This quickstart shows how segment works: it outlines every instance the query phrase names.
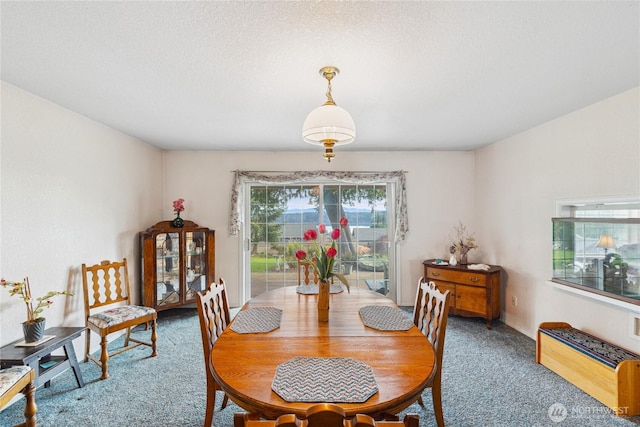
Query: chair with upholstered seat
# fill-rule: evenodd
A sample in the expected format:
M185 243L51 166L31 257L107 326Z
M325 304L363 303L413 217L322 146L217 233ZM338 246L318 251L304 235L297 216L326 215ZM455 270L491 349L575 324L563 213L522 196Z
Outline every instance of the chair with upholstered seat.
M106 260L98 264L88 267L82 263L85 314L87 330L86 335L85 361L92 360L102 368L102 379L107 379L109 358L142 345L152 347L152 357L157 356L156 339L157 341L156 326L157 314L155 309L130 304L130 287L127 263L126 257L122 262L113 262ZM108 335L126 329L124 347L110 354L108 350ZM131 329L139 324L147 326L151 323L151 343L130 337ZM101 337L101 354L99 359L90 354L90 348L91 330Z
M37 410L35 399L35 388L34 384L35 374L34 370L30 367L20 365L0 370L0 410L6 406L19 393L24 394L26 401L24 413L25 418L25 422L15 426L35 427L37 424L36 416Z
M326 403L321 403L307 408L305 419L299 419L293 414L282 415L275 420L261 420L258 416L253 414L239 413L234 414L234 427L419 427L419 417L415 414L407 414L402 421L377 421L367 415L359 414L352 418L346 418L344 410L338 405Z
M229 324L231 320L224 280L220 278L218 283L213 282L207 290L203 294L199 292L196 293L198 311L203 348L207 388L206 412L204 426L209 427L212 425L215 402L215 394L217 390L222 390L213 377L211 361L211 353L213 345L219 336ZM225 394L222 402L221 409L226 407L228 400L227 394Z
M438 427L444 426L444 419L442 407L441 380L443 354L450 299L450 292L441 293L437 288L434 282L427 282L421 277L418 282L418 286L413 316L416 327L426 336L433 346L436 358L434 367L435 373L427 387L432 389L432 395L434 411ZM418 401L421 406L425 406L420 395Z

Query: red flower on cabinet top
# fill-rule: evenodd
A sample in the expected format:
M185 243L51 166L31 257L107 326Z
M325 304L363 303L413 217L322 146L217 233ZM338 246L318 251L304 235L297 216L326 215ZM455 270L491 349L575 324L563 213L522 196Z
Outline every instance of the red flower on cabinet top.
M184 199L180 198L174 201L173 202L173 206L174 212L178 213L184 211L184 207L183 202L184 204Z

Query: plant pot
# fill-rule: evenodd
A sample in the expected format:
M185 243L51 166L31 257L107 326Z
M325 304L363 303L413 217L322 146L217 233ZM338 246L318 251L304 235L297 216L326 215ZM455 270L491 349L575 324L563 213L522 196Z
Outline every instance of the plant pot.
M40 319L40 321L35 322L31 323L27 322L23 322L23 332L26 343L31 343L36 342L42 339L44 334L45 329L46 319Z

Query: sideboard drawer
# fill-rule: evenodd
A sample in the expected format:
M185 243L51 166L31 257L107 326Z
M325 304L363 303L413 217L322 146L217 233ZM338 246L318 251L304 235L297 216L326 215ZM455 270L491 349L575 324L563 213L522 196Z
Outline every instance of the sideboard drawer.
M486 286L487 274L468 272L447 270L428 267L427 270L427 278L442 281L446 281L475 286L479 286L483 287Z

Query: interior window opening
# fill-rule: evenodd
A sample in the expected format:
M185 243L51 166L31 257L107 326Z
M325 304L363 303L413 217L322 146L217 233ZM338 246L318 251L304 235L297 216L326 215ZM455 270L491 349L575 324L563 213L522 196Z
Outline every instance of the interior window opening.
M633 202L578 204L565 206L560 210L565 216L553 219L553 280L557 282L640 306L640 204Z

